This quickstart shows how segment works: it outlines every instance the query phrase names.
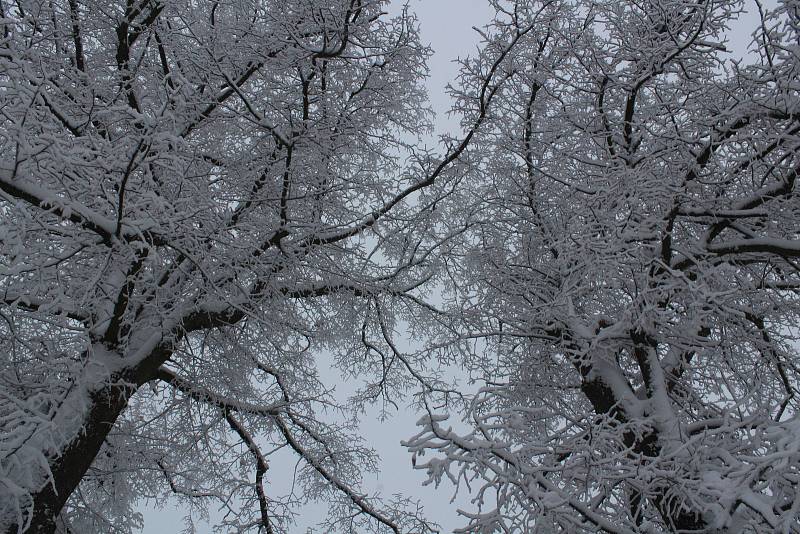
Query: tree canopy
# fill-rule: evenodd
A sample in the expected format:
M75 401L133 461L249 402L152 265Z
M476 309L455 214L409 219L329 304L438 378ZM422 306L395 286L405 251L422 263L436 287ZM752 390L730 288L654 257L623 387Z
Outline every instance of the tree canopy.
M386 0L239 0L192 2L153 0L1 0L0 16L0 532L133 532L141 527L138 500L172 495L194 511L213 501L226 512L219 527L226 532L290 532L297 508L314 499L329 504L324 531L420 533L437 531L416 499L367 494L360 484L377 457L360 435L355 416L370 402L391 403L409 393L424 414L418 434L405 441L417 469L475 492L463 532L800 532L799 362L800 208L794 186L800 166L800 2L784 0L774 10L733 0L490 0L497 16L483 29L480 51L464 60L450 93L463 135L442 137L440 154L426 149L419 138L431 130L424 85L428 54L410 10L390 17ZM737 61L726 48L731 26L746 8L755 16L750 57ZM270 485L270 463L277 451L297 458L296 490L282 496ZM332 393L341 376L354 383L355 394L346 402ZM477 383L477 389L449 375L454 370ZM448 415L462 418L455 429L445 423Z
M187 502L215 499L228 509L224 527L233 531L286 531L299 500L318 499L331 503L330 528L427 531L413 504L382 502L360 491L361 472L375 466L374 454L355 432L348 414L362 403L428 380L427 362L412 356L387 360L396 319L421 303L412 291L427 278L427 249L394 240L422 210L405 200L437 179L463 148L456 148L436 167L423 157L407 162L409 140L429 127L422 82L429 50L420 43L415 20L407 13L389 18L383 1L351 0L328 2L253 0L210 2L20 0L2 3L0 58L0 316L0 522L2 531L125 532L138 527L137 498L172 493ZM291 449L301 460L298 495L272 495L264 487L271 449ZM318 371L334 366L363 385L351 406L337 405L330 394L335 379ZM337 361L317 363L317 356L333 352Z
M456 342L482 384L466 415L472 431L453 431L433 409L409 447L416 453L437 452L425 466L433 479L478 484L485 503L480 513L470 516L470 532L799 532L798 317L800 204L796 192L800 124L798 112L800 4L784 1L775 11L756 11L750 59L738 61L725 51L728 28L744 7L740 2L664 0L649 2L582 1L496 2L499 18L489 27L484 55L464 64L459 102L469 103L493 46L518 35L520 42L503 62L509 78L470 150L471 165L449 217L466 230L448 252L451 313L462 321Z

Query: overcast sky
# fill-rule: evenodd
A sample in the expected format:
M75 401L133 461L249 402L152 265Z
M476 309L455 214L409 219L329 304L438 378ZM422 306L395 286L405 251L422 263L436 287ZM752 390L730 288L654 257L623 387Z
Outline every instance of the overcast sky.
M420 21L423 42L430 45L435 53L429 62L430 76L427 81L427 85L433 108L437 113L436 133L442 133L446 130L451 130L457 126L457 120L448 118L446 113L450 107L450 101L445 90L446 84L455 79L459 66L454 62L457 58L475 54L479 38L473 27L483 26L491 19L493 12L487 0L409 0L409 6L417 15ZM399 12L405 2L401 0L392 0L392 9Z
M455 132L458 121L448 117L446 113L450 105L445 89L446 84L455 78L458 68L453 62L456 58L475 53L478 37L472 26L481 26L489 20L492 12L486 0L409 0L410 7L420 18L423 41L433 48L434 54L430 62L431 75L427 82L432 105L437 114L436 133L440 134L447 130ZM449 532L465 523L456 514L457 504L467 504L462 497L454 504L449 503L453 489L448 483L438 490L420 485L424 478L423 473L411 469L410 457L399 442L415 433L416 414L405 411L397 414L394 419L381 423L376 420L375 414L366 414L363 432L382 456L382 476L368 478L366 482L369 490L380 489L385 496L400 493L422 500L425 504L427 516L442 525L442 532ZM163 510L145 510L145 526L143 534L158 534L178 532L183 528L182 513L168 504ZM753 12L732 27L730 47L739 58L744 55L756 20ZM274 463L269 474L269 485L286 488L293 465L279 466ZM303 533L319 519L323 509L308 507L294 532ZM199 519L195 524L198 534L211 533L210 526ZM404 0L392 0L391 11L398 12L402 7ZM771 0L765 3L771 8L778 0ZM753 6L752 0L748 0L748 8Z

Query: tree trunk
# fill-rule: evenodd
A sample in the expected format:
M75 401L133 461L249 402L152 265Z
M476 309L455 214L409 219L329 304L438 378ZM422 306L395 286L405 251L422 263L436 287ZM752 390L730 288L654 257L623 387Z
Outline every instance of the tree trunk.
M113 427L117 419L127 406L128 400L136 390L137 385L120 383L112 384L91 394L91 407L85 418L85 423L81 432L58 458L54 458L51 462L52 480L37 492L32 494L34 506L31 524L25 532L29 534L54 534L56 526L56 520L69 497L77 487L97 455L106 437ZM8 533L18 533L18 526L12 524L9 528Z
M668 488L664 487L660 492L650 498L667 526L674 532L705 532L708 526L700 515L692 511L681 508L667 498ZM625 422L627 417L621 404L615 397L613 391L599 379L587 379L589 365L584 369L580 369L583 375L581 389L585 396L590 400L597 415L612 416L616 421ZM651 428L650 432L638 437L631 433L626 433L623 440L627 447L641 454L651 457L657 457L661 452L661 448L658 442L659 437L657 431ZM641 506L639 501L635 507Z

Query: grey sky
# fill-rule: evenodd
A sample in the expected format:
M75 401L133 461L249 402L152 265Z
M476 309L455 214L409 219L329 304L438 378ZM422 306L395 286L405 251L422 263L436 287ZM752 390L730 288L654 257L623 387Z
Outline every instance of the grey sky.
M420 22L423 41L435 51L429 63L430 73L427 84L432 106L437 114L436 133L441 133L446 130L451 130L457 126L457 121L448 118L447 112L450 107L450 101L445 90L446 85L455 78L459 67L454 61L458 58L474 54L480 37L472 28L482 26L490 20L493 12L487 0L408 0L409 7L417 14ZM405 2L401 0L392 0L392 10L399 11Z

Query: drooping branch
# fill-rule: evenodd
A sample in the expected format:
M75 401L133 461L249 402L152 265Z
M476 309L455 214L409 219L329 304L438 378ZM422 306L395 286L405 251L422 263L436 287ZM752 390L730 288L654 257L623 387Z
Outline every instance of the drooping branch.
M267 534L273 534L273 528L268 509L268 500L264 488L263 479L268 469L268 464L265 458L253 437L242 424L231 413L229 409L223 407L223 413L226 420L233 429L246 445L252 456L256 464L255 487L259 503L261 519L261 524L264 528Z
M299 441L282 417L289 417L295 425L297 421L290 412L284 409L285 404L278 407L258 407L246 404L199 389L162 366L159 370L158 377L192 398L199 401L216 406L222 409L230 425L240 427L236 419L232 424L229 417L231 412L240 412L269 417L278 428L290 448L337 490L344 494L361 512L390 528L396 534L400 534L400 529L393 520L379 511L362 495L358 493L331 471L309 450ZM284 399L289 402L288 392L284 383L279 382L284 393ZM324 442L321 437L312 434L317 441ZM310 431L305 426L301 426L302 431ZM264 472L266 472L266 460L264 460Z

